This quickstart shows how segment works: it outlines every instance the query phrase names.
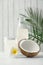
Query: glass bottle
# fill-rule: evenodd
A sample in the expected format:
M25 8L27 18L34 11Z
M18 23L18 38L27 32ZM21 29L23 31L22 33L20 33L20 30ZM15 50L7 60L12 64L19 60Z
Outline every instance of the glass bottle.
M17 32L17 40L20 41L22 39L27 39L28 37L28 31L25 26L22 22L23 22L23 18L19 18L19 20Z

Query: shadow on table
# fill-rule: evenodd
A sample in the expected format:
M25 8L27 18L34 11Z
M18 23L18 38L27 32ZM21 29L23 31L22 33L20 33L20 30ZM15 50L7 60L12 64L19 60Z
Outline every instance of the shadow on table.
M33 58L43 58L43 55L38 55Z
M43 58L43 51L42 53L40 52L37 56L31 57L27 57L20 53L17 55L11 55L11 57L18 59L16 58L20 59L18 58L24 58L22 59L27 58L31 58L29 59L33 58L31 59L38 58Z
M25 58L27 57L21 54L18 55L14 58Z
M38 56L32 57L27 57L21 54L18 55L14 58L43 58L43 55L41 54L36 55Z

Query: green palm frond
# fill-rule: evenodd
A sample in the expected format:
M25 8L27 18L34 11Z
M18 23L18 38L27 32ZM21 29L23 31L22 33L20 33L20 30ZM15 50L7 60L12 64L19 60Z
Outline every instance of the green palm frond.
M33 33L32 34L29 34L29 36L31 38L33 37L33 40L35 40L36 39L37 40L37 43L40 41L41 44L43 42L43 17L42 14L43 14L42 12L42 10L38 10L36 9L34 10L32 8L27 8L27 9L25 9L26 15L21 14L21 16L23 16L25 18L25 21L24 22L27 22L31 24L33 30ZM36 11L35 11L36 10ZM33 34L33 35L32 34Z

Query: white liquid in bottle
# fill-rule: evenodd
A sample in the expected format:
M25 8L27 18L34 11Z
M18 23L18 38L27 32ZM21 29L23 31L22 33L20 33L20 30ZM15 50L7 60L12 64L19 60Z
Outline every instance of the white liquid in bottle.
M28 30L24 28L23 27L22 23L20 22L21 20L19 18L19 22L17 32L17 37L18 41L22 39L28 38Z

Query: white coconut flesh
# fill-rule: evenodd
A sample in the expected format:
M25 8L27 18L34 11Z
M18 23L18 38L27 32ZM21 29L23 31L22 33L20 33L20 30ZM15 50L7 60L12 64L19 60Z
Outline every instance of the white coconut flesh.
M31 40L23 40L22 42L21 40L20 47L21 49L25 51L31 53L40 51L39 50L39 45L33 41Z

